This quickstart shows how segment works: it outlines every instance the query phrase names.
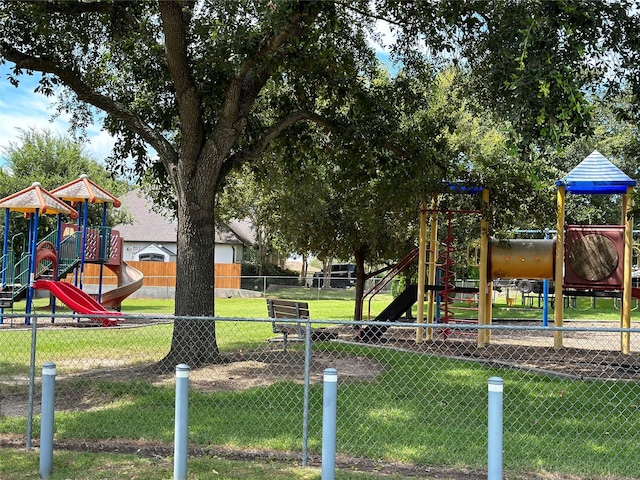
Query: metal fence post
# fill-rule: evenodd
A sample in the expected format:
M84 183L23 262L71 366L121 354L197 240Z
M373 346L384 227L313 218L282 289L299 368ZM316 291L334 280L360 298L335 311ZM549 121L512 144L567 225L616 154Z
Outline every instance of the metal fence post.
M174 444L174 480L187 480L187 457L188 449L187 445L188 435L188 404L189 382L190 367L184 363L176 366L175 417Z
M41 412L40 452L40 470L40 478L48 478L52 470L53 460L54 413L55 387L56 364L47 361L42 368L42 389Z
M336 432L337 394L337 371L333 368L324 369L323 396L322 444L321 480L335 480L335 475Z
M302 452L302 466L304 467L308 466L308 449L309 427L309 405L310 383L310 374L312 355L311 326L311 322L307 320L305 331L305 353L304 376L303 410Z
M504 387L502 378L497 377L491 377L488 381L488 480L502 480L503 466L503 393Z

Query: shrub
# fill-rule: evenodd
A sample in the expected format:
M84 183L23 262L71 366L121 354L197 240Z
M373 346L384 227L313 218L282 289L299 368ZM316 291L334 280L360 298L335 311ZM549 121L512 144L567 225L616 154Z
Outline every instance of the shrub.
M299 286L299 273L292 270L284 269L274 264L268 263L263 266L263 277L266 277L266 286L273 285L290 285ZM257 265L252 263L243 263L241 269L241 289L260 290L265 286L265 279L258 276L259 269Z

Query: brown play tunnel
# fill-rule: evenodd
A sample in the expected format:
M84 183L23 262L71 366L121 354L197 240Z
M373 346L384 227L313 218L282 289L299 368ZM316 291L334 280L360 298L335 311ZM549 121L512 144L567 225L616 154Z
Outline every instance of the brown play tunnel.
M508 279L524 278L529 279L554 279L555 249L555 240L547 239L513 239L506 241L491 240L489 254L489 269L491 279L501 278Z

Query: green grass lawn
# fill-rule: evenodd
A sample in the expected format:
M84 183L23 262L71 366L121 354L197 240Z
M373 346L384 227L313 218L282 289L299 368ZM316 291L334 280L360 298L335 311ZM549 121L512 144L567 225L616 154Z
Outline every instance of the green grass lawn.
M461 465L481 469L486 461L486 448L483 441L469 442L470 437L481 439L486 427L486 404L477 400L486 396L486 379L496 374L496 370L473 362L436 357L409 352L390 352L373 347L329 343L321 347L342 358L346 355L373 358L385 366L374 382L348 382L340 387L341 398L348 399L347 415L340 415L338 435L339 452L352 456L427 465ZM611 399L640 399L640 384L624 382L578 382L506 369L500 371L509 395L505 401L506 466L515 471L552 471L593 476L601 475L630 476L637 474L636 466L612 463L611 451L634 459L636 445L633 432L640 431L640 418L631 407ZM86 401L99 401L99 407L88 410L64 410L56 413L56 439L80 442L102 441L107 430L110 440L159 442L165 444L172 443L173 389L171 385L149 383L143 379L121 380L83 377L59 382L59 396L64 397L82 391ZM255 406L280 405L283 399L302 399L302 387L298 382L280 381L267 386L240 391L193 392L190 396L190 441L202 445L210 443L239 450L264 449L300 451L300 416L281 408L259 408ZM0 417L0 433L23 435L26 427L25 417ZM311 415L309 449L317 455L320 451L321 416ZM431 401L416 389L416 380L435 383L449 400L444 401L440 394ZM310 412L322 412L322 386L313 384L310 393ZM624 421L611 423L611 411ZM540 404L546 405L544 417L540 417ZM34 435L39 435L39 425L36 417ZM554 446L554 455L548 455L549 444ZM589 467L584 464L585 454L590 460ZM62 347L57 351L64 363ZM370 442L372 431L377 442Z
M281 289L269 292L268 297L308 302L312 318L325 319L338 319L349 320L353 319L355 304L353 290L341 289L320 290L301 287ZM265 298L240 298L236 297L228 298L215 298L215 316L237 318L268 318ZM172 315L174 311L174 301L169 299L138 298L128 298L123 301L122 308L122 313L136 315ZM379 294L371 302L371 314L377 314L394 299L388 294ZM47 307L49 300L45 298L38 298L34 302L35 313L46 314L51 310ZM19 314L25 311L25 301L15 303L14 312ZM68 313L70 309L58 304L57 313ZM364 306L365 316L369 306L368 300Z
M351 382L341 387L341 393L357 406L341 419L339 444L344 454L427 465L462 465L480 469L486 462L486 451L480 442L469 445L469 432L482 432L485 428L485 404L476 400L486 394L486 379L497 371L472 362L428 356L410 352L396 352L391 356L378 348L329 343L322 347L339 355L355 355L377 360L385 366L375 382ZM632 476L637 474L635 465L611 465L610 452L626 452L626 458L633 458L633 432L640 431L640 416L621 410L622 423L612 422L608 413L621 407L610 402L610 398L640 399L640 384L619 382L579 382L531 374L506 369L499 372L511 390L518 392L518 404L504 403L511 411L505 424L509 468L524 471L556 471L593 476L599 475ZM260 388L234 392L193 393L190 400L190 440L201 445L215 440L215 444L240 449L300 450L300 421L280 409L255 409L255 405L274 405L284 398L301 398L303 388L298 383L282 381ZM140 380L124 381L84 378L65 383L69 392L80 389L101 401L101 408L75 411L67 410L56 414L56 436L76 441L101 439L99 432L93 439L94 425L108 425L110 438L171 443L173 432L162 419L173 418L173 388ZM105 355L121 355L123 364L150 363L163 357L171 340L171 323L130 329L74 329L72 336L67 329L42 329L38 334L38 361L55 361L61 374L73 371L79 364ZM221 352L249 351L273 336L270 323L219 322L217 333ZM0 330L0 368L3 375L27 375L30 331ZM264 298L231 298L216 300L217 315L224 318L267 318ZM446 403L447 418L474 419L463 422L430 422L426 430L418 420L442 416L442 401L429 402L415 392L416 379L434 379L453 401ZM353 314L353 299L343 298L308 301L313 319L351 319ZM260 473L250 473L245 464L237 476L198 476L193 478L318 478L316 470L269 471L270 465L256 465ZM124 313L171 315L174 302L164 300L128 299L123 306ZM619 310L600 299L596 309L568 309L564 312L592 313L597 320L619 320ZM0 417L0 433L23 435L27 423L23 417ZM588 453L591 465L586 468L581 456L545 454L550 445L562 449L572 431L577 432L568 443L572 450ZM496 316L516 312L519 319L528 311L539 317L541 310L497 305L494 310ZM311 418L310 450L319 452L320 417ZM315 384L309 393L312 409L321 410L321 387ZM382 296L371 304L376 311L383 309L392 298ZM0 478L20 478L20 471L0 470ZM367 439L373 430L383 442L371 446ZM16 462L33 462L28 455L11 454ZM546 402L545 421L540 422L539 402ZM348 473L344 471L339 478L377 478ZM548 416L565 427L558 429L549 428ZM90 457L76 459L89 465L99 461ZM258 432L256 425L269 425L267 432ZM60 478L76 478L72 473L61 473ZM139 478L166 478L149 476L143 472ZM229 429L229 418L234 418L233 429ZM97 475L90 478L117 478ZM21 352L8 351L7 345ZM119 465L121 460L106 460ZM0 458L8 453L0 451Z
M145 457L130 454L81 452L76 451L56 450L50 480L67 480L72 479L95 480L120 480L124 478L152 480L165 480L173 477L173 458L156 455ZM187 473L190 480L318 480L322 477L318 467L300 467L298 462L291 461L257 460L246 461L225 459L210 455L189 458ZM4 480L16 480L37 479L39 468L39 454L37 450L28 451L14 448L2 448L0 452L0 477ZM405 477L399 474L390 475L386 473L373 471L361 472L355 466L347 469L337 469L335 478L339 480L378 480L391 479L402 480L416 477ZM447 480L447 477L440 474L437 478Z
M355 303L353 298L332 298L320 299L314 298L314 290L306 290L307 298L294 291L292 295L286 295L286 291L277 297L308 302L312 319L324 319L353 320ZM564 308L564 319L569 320L620 321L621 312L613 299L598 298L594 309L592 298L578 298L576 303ZM268 317L264 298L218 298L215 303L216 316L235 318L264 318ZM503 298L499 298L492 308L492 316L496 319L511 319L542 320L543 308L518 305L508 306ZM174 304L172 300L145 299L127 299L123 304L123 312L133 314L173 314ZM371 313L373 317L382 311L393 299L389 294L376 296L371 303ZM633 321L640 321L640 310L635 300L631 315ZM367 315L369 303L365 302L363 315ZM553 308L549 307L549 320L553 320ZM465 312L465 315L478 315L473 312ZM418 313L415 305L413 309L414 316ZM467 304L459 303L455 305L467 307Z
M312 319L352 320L355 310L354 291L350 289L313 289L301 287L287 287L268 292L269 297L308 302ZM594 307L592 298L578 298L575 303L570 301L570 306L564 308L564 319L571 320L620 321L620 310L613 299L598 298ZM264 318L268 317L264 298L216 298L215 303L216 316L230 318ZM520 295L516 295L514 305L508 306L504 296L496 297L491 314L496 320L509 319L542 320L542 308L537 307L537 299L534 303L535 307L523 306ZM129 299L123 300L122 313L136 315L172 315L174 311L174 301L166 299ZM379 294L370 302L366 299L363 306L364 319L366 319L370 309L371 317L375 318L394 298L388 294ZM37 299L34 303L38 313L47 313L48 299ZM632 320L640 320L640 307L637 301L633 299ZM16 313L24 312L24 302L18 302L14 309ZM477 313L473 311L466 311L456 316L477 317ZM549 307L549 319L553 320L553 308ZM466 303L455 303L453 309L457 306L468 307ZM61 306L57 310L62 313L70 311ZM414 316L418 313L415 304L413 310Z

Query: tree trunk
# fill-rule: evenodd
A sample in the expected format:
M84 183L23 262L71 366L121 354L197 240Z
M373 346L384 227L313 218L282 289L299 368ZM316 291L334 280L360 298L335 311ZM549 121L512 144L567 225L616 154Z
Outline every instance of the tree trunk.
M308 256L304 253L301 258L301 269L299 277L299 283L300 285L305 286L308 272Z
M358 251L356 251L355 256L356 273L355 296L355 301L354 320L358 321L367 319L363 312L364 308L363 303L364 290L367 277L365 270L365 257Z
M258 235L257 239L259 248L258 273L259 277L263 276L264 272L264 266L266 262L267 256L267 248L265 236L262 228L258 227L257 231Z
M328 260L324 261L323 262L323 282L322 287L323 289L327 289L331 288L331 275L333 258L329 258Z
M213 192L205 192L198 196L192 192L187 192L178 202L178 228L177 237L178 251L176 273L175 317L189 315L189 318L175 318L170 352L161 362L161 367L166 370L174 369L176 364L183 363L195 367L223 361L219 353L216 338L216 326L212 318L214 314L214 260L215 232ZM207 317L200 320L193 317Z

